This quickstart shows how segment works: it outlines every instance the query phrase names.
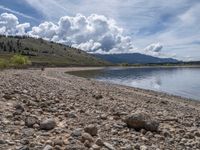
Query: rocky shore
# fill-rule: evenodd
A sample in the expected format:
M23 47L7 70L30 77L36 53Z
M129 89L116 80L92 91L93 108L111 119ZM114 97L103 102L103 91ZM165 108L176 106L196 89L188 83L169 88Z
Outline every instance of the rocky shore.
M85 69L89 68L50 68L43 71L39 70L5 70L0 72L0 150L187 150L193 150L200 149L200 103L165 94L128 87L109 84L65 74L66 71Z

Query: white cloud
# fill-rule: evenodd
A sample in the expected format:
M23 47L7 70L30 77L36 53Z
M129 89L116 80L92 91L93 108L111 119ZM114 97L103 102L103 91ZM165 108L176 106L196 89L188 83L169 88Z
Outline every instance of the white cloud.
M163 43L166 46L162 49L162 53L169 55L176 53L180 59L184 59L186 55L191 53L192 58L199 60L200 56L198 44L192 44L195 40L200 38L200 28L198 24L200 23L199 16L200 5L199 0L169 0L160 2L160 0L155 0L151 1L147 0L126 0L123 2L119 0L89 0L85 1L81 0L68 0L70 1L62 0L22 0L35 9L39 12L43 14L45 18L55 21L60 17L64 15L75 15L76 13L80 13L86 16L90 15L92 13L101 14L112 18L116 20L119 25L124 28L126 34L130 36L134 41L134 45L140 49L144 50L144 48L147 44L157 42ZM112 49L112 52L119 51L119 50Z
M65 44L84 50L91 53L105 53L103 54L112 53L129 53L138 52L151 55L158 56L163 55L160 52L163 46L159 43L154 43L148 46L144 49L140 50L133 45L133 41L130 37L125 35L123 29L117 25L115 21L106 17L102 15L93 14L87 17L79 14L73 17L67 16L61 17L57 23L49 22L44 22L38 25L31 28L29 23L20 24L17 17L12 14L4 13L0 15L0 34L13 35L27 35L32 37L41 38L47 40Z
M46 22L42 23L38 26L33 27L32 29L33 30L28 32L28 35L35 37L40 37L49 40L70 45L84 50L90 52L102 51L103 52L110 52L114 51L116 52L120 52L124 50L133 52L135 48L134 49L133 43L130 37L124 35L123 31L124 30L115 24L117 23L113 20L101 15L93 14L88 17L84 16L80 14L75 15L77 16L71 17L67 16L61 17L57 23L50 22Z
M20 24L17 17L15 15L6 13L4 13L0 15L0 32L1 34L10 35L22 35L26 34L25 30L30 27L30 24L28 23Z
M17 31L17 35L25 35L26 33L26 31L25 30L30 27L30 23L24 23L22 24L18 24L16 27Z
M159 43L155 43L151 44L145 48L145 51L160 52L162 50L163 46Z

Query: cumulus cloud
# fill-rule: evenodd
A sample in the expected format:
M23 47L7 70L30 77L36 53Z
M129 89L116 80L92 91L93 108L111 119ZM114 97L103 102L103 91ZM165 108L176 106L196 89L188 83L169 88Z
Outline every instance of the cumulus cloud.
M117 25L115 21L106 17L102 15L93 14L87 17L83 15L79 14L73 17L67 16L61 17L57 23L51 22L44 22L38 25L31 28L29 23L20 24L17 17L12 14L4 13L0 15L0 34L11 35L27 35L32 37L41 38L47 40L72 46L86 51L92 53L102 53L106 54L111 53L128 53L139 52L152 55L155 55L161 51L162 47L161 43L154 43L148 46L143 50L137 49L133 44L131 37L125 35L123 29Z
M41 37L45 39L53 41L70 45L84 50L88 52L94 52L98 51L105 52L121 51L123 49L129 50L133 50L134 48L131 38L123 34L123 29L116 25L116 22L113 20L101 15L93 14L87 17L80 14L77 14L77 15L73 17L67 16L61 17L57 23L50 22L46 22L42 23L38 26L33 27L32 29L33 30L28 32L28 35L35 37Z
M164 54L163 52L162 54L162 50L163 46L159 43L153 43L149 45L145 48L144 49L142 53L154 56L161 57L169 57L169 56Z
M15 15L6 13L4 13L0 15L0 32L1 34L10 35L22 35L26 34L25 30L30 27L30 24L28 23L20 24L17 17Z
M153 43L151 44L145 48L145 51L158 52L160 52L162 50L163 46L159 43Z

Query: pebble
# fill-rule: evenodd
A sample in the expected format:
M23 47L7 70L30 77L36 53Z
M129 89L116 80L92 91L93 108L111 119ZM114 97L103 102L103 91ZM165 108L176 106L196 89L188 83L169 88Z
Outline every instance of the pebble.
M143 145L141 147L140 145L140 150L148 150L147 146Z
M102 143L104 144L104 146L110 150L116 150L112 145L106 142Z
M121 147L121 150L134 150L132 146L131 145L127 145L129 146Z

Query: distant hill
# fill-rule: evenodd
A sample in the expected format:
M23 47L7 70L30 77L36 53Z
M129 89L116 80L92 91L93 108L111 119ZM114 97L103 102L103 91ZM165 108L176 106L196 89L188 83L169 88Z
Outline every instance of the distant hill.
M33 65L37 65L56 66L103 66L111 64L107 62L93 56L79 49L74 48L65 45L52 42L46 41L42 39L38 39L22 36L24 37L18 36L11 36L7 37L3 35L0 35L0 58L9 58L13 55L16 54L20 54L28 56L30 60L31 60Z
M178 60L170 58L160 58L151 56L138 53L128 53L124 54L95 54L93 55L106 61L107 61L117 64L117 63L121 63L136 64L146 64L157 63L155 64L162 63L175 63L179 62Z

